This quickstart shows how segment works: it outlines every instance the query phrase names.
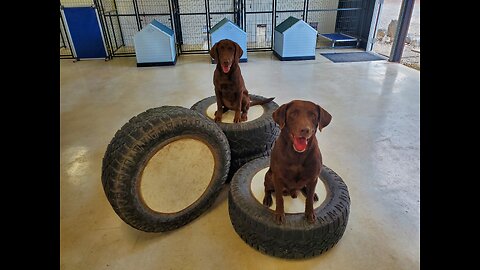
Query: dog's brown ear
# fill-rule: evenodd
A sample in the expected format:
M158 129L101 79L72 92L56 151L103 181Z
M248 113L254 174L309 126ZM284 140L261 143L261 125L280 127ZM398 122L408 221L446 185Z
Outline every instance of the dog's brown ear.
M239 60L243 54L243 50L237 43L233 43L235 44L235 56L237 60Z
M214 44L210 50L210 52L209 52L211 57L215 60L217 60L217 46L218 42Z
M281 105L277 110L276 110L273 112L272 117L275 122L280 126L280 130L281 129L285 126L286 122L286 112L290 103L289 103Z
M317 104L318 115L319 113L318 120L318 126L319 132L331 122L332 116L328 112L318 105Z

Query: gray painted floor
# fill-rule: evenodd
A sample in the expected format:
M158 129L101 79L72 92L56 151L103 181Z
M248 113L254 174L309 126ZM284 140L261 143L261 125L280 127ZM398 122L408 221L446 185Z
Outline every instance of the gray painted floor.
M202 98L214 95L212 79L214 68L207 55L194 55L180 56L176 66L137 68L135 58L116 58L110 61L81 61L61 60L61 85L60 168L61 199L60 261L61 269L307 269L419 269L420 260L419 217L420 206L419 175L419 84L420 71L398 64L384 61L333 64L317 52L317 60L280 62L270 52L248 53L248 63L240 63L247 88L252 93L267 97L274 96L279 106L293 99L306 99L317 103L334 116L330 125L317 134L324 163L340 175L348 186L351 199L351 211L347 228L343 237L335 247L320 256L304 260L286 260L265 255L248 246L235 232L229 220L227 203L228 185L224 189L212 208L190 224L169 233L145 233L131 228L116 215L106 198L101 185L101 162L107 146L116 131L132 117L150 108L165 105L189 107Z

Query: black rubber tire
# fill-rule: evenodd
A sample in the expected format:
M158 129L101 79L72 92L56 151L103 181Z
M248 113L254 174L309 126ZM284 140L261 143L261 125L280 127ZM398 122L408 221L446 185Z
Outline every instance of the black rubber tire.
M241 123L217 123L219 127L223 130L228 139L232 156L232 160L234 159L243 158L263 153L263 152L270 151L274 143L280 132L278 125L273 121L272 114L279 106L273 101L259 106L263 106L264 112L262 116L252 121ZM200 113L213 122L214 120L208 117L206 113L207 108L216 102L215 96L212 96L199 101L190 108ZM251 100L263 100L267 98L255 95L250 95Z
M108 146L102 162L102 184L108 200L119 217L131 226L139 230L149 232L159 232L173 230L190 222L196 218L212 205L226 180L230 164L230 153L228 141L220 128L200 114L186 108L171 106L165 106L148 110L130 119L115 135ZM201 140L208 145L213 154L215 163L214 174L210 183L204 193L192 204L186 208L176 213L160 213L149 208L142 200L139 187L141 173L148 163L149 159L158 151L161 145L185 136ZM171 179L173 183L182 179ZM174 193L175 185L172 184L171 188Z
M273 217L274 213L253 197L250 187L253 176L259 171L270 166L270 157L253 160L238 170L231 182L228 201L230 218L233 226L238 235L248 244L254 248L269 255L284 258L306 258L318 255L332 248L340 239L343 235L347 225L350 208L350 199L347 187L341 178L333 171L324 165L320 177L327 189L327 196L324 202L314 210L317 217L315 223L311 224L306 221L303 213L285 215L285 222L280 225L276 224Z
M226 183L230 183L234 175L242 166L251 161L258 158L265 157L269 157L271 154L271 149L269 149L269 150L262 153L257 154L241 158L231 159L230 168Z

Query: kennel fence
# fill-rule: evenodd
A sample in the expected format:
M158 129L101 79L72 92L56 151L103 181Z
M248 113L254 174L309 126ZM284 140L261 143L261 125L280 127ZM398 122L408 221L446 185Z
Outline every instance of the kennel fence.
M302 19L309 24L320 33L343 33L360 39L367 3L373 0L217 0L206 0L202 1L186 0L112 0L68 1L63 0L61 4L95 4L98 9L106 38L108 50L111 56L134 56L133 36L145 26L155 19L173 29L175 33L175 39L178 54L199 53L207 53L212 46L210 32L212 27L225 18L235 23L247 33L247 51L273 50L274 38L274 28L280 23L290 16ZM68 50L68 41L61 35L61 46L64 51L61 57L69 57ZM316 48L324 48L332 46L328 41L318 36Z

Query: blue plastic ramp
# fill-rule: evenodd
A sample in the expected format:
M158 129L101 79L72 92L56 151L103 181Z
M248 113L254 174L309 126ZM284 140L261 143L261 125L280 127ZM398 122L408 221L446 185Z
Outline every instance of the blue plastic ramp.
M95 7L64 7L63 11L65 18L67 31L68 31L72 41L75 57L79 59L84 58L106 58L107 54L98 18Z

